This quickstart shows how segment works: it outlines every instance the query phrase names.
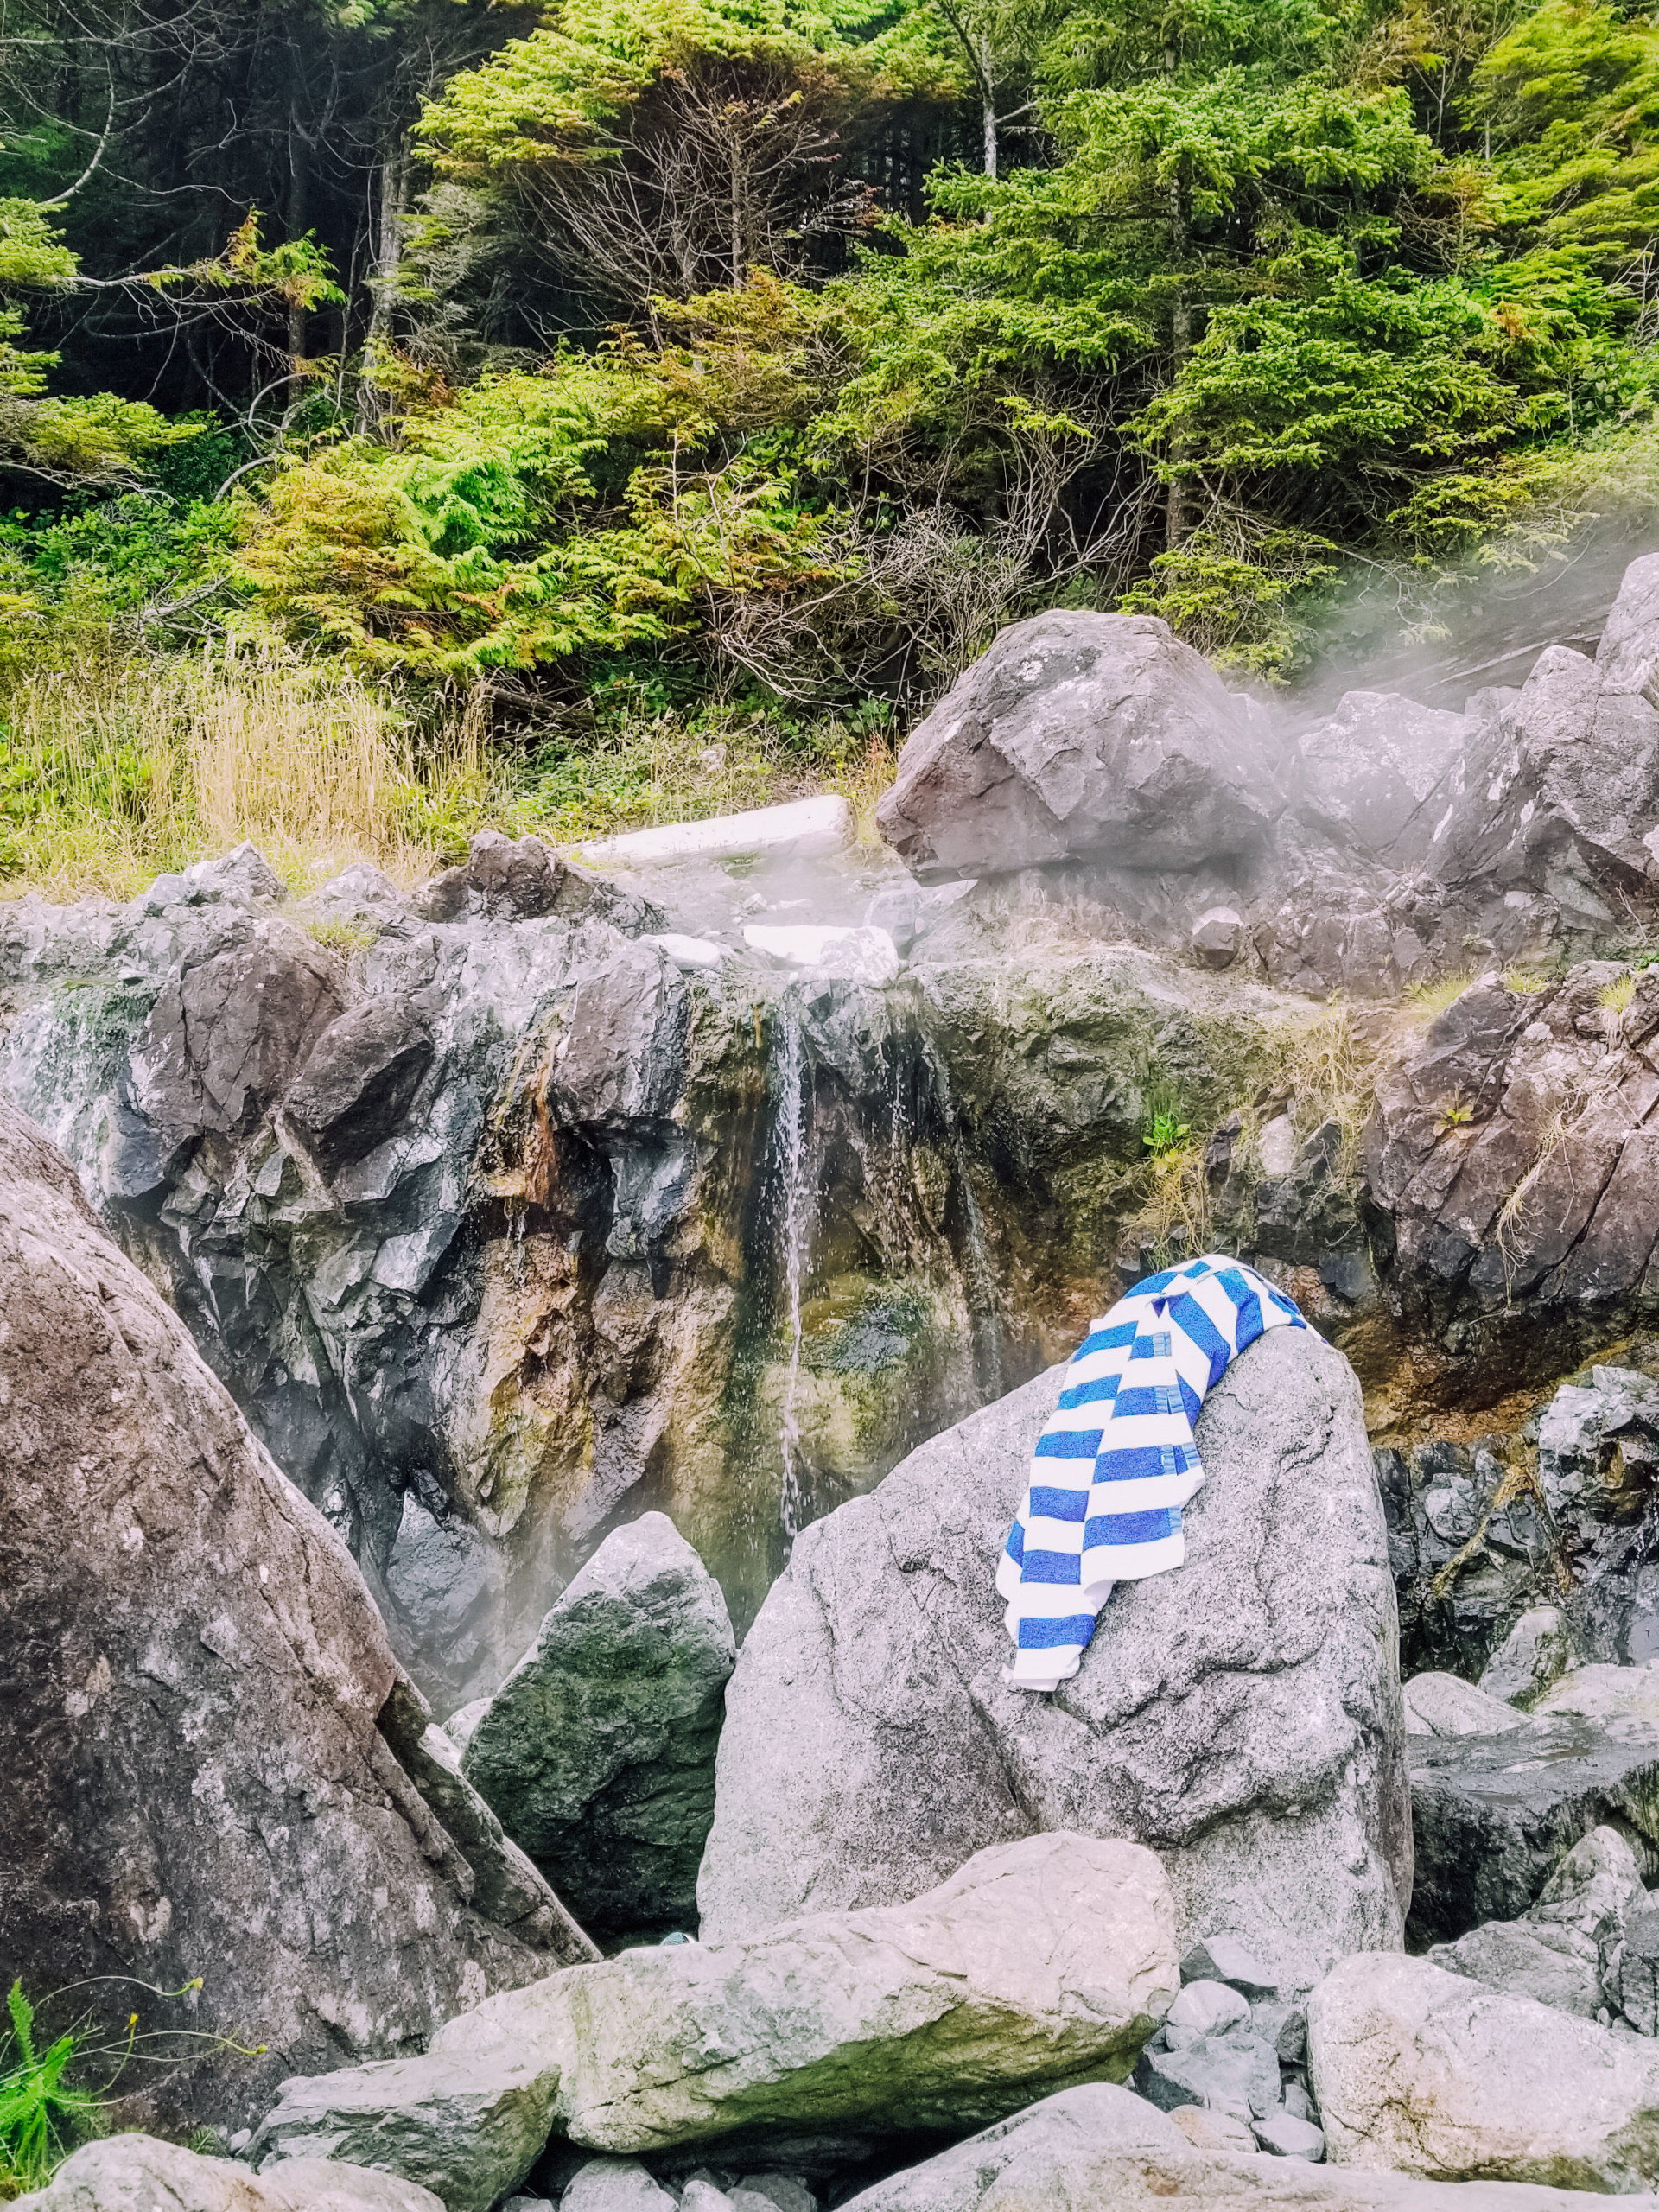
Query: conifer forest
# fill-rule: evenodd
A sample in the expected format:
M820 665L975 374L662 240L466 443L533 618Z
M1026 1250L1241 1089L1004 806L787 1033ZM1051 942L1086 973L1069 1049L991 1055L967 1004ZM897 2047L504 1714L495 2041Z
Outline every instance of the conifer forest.
M1294 683L1320 639L1380 620L1429 631L1446 580L1526 563L1659 476L1659 25L1616 0L10 0L3 36L0 222L0 880L53 889L117 888L251 828L287 868L353 845L397 868L453 855L480 823L571 836L835 786L868 810L913 720L1008 620L1051 607L1151 612L1257 689Z

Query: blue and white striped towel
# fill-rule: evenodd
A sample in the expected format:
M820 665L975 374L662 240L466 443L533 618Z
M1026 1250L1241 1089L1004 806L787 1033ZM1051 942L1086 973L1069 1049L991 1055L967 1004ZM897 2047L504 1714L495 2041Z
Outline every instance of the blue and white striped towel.
M1296 1306L1251 1268L1213 1254L1142 1281L1093 1326L1072 1358L1057 1408L1037 1440L1027 1496L1014 1522L995 1578L1016 1654L1009 1681L1037 1692L1075 1674L1116 1580L1144 1578L1180 1566L1185 1554L1181 1510L1205 1480L1193 1433L1204 1398L1235 1357L1271 1326L1306 1326Z

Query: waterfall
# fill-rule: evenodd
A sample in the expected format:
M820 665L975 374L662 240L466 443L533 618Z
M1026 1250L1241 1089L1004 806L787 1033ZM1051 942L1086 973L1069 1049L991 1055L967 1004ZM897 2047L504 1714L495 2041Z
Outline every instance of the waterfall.
M779 1052L773 1066L777 1103L773 1137L782 1232L782 1253L790 1340L790 1352L780 1430L783 1469L780 1510L785 1532L792 1539L800 1529L804 1502L800 1485L798 1406L802 1338L802 1291L809 1259L813 1198L807 1170L807 1141L810 1109L799 988L791 984L780 999Z
M952 1147L958 1188L962 1193L964 1223L963 1281L970 1321L975 1324L974 1361L976 1379L988 1402L1004 1395L1000 1314L984 1222L969 1171L960 1129L951 1112Z

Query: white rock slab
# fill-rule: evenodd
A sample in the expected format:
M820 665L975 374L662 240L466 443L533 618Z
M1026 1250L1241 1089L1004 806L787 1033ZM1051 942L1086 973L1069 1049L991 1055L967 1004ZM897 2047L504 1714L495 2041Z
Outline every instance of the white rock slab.
M717 969L727 955L725 949L712 941L676 932L663 932L649 936L643 941L660 947L681 970L708 971Z
M1650 1663L1635 1668L1592 1663L1574 1669L1561 1677L1536 1702L1533 1710L1537 1715L1575 1714L1599 1723L1610 1732L1624 1738L1659 1733L1659 1667Z
M874 984L891 981L898 975L899 963L894 940L887 930L874 926L788 925L783 926L749 925L744 930L745 941L753 948L800 968Z
M664 824L582 843L573 849L588 862L632 864L697 857L715 858L786 846L808 846L816 849L833 849L847 843L852 836L852 810L844 797L834 794L694 822Z
M1527 1718L1509 1704L1448 1673L1432 1671L1418 1675L1402 1685L1407 1733L1441 1737L1502 1734L1527 1726Z

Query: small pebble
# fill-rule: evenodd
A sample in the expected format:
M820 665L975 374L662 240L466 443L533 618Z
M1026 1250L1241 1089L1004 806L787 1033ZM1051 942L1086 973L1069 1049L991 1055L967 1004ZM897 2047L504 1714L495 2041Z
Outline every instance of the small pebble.
M1176 2107L1168 2115L1197 2149L1254 2154L1258 2149L1250 2126L1228 2113L1192 2106Z
M1225 1983L1242 1992L1246 1997L1271 1996L1276 1993L1277 1981L1236 1937L1222 1934L1210 1936L1193 1946L1181 1962L1180 1970L1183 1983L1206 1980Z
M1286 2110L1253 2122L1253 2131L1259 2146L1274 2156L1301 2159L1312 2163L1322 2163L1325 2156L1325 2141L1322 2131L1308 2121L1296 2117Z
M1172 2005L1164 2024L1169 2050L1180 2050L1201 2036L1249 2019L1250 2005L1237 1990L1215 1980L1193 1980L1183 1987Z

